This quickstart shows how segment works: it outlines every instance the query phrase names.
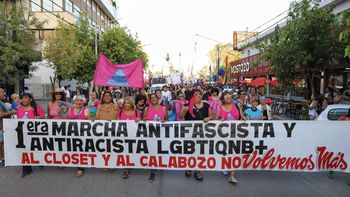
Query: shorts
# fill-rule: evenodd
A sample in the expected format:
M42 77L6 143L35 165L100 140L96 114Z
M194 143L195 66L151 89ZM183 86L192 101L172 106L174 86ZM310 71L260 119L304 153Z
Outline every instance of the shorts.
M0 143L3 143L4 141L4 135L3 131L0 131Z

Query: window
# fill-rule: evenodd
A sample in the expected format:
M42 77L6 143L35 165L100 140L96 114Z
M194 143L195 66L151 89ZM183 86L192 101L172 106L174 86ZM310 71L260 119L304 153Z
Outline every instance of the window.
M92 2L92 11L94 15L96 11L96 3L94 2Z
M330 120L337 120L342 116L346 116L348 112L349 109L347 108L335 108L337 109L333 109L328 112L327 118Z
M89 11L91 9L92 1L91 0L87 0L87 5Z
M67 12L73 13L73 4L71 0L66 0L65 9Z
M57 1L51 0L45 0L41 1L43 2L43 11L63 11L63 0L55 0Z
M97 15L100 19L100 13L101 11L99 7L97 5Z
M76 6L74 6L74 15L78 18L80 18L80 8Z
M53 11L63 11L63 4L62 0L58 0L56 1L52 1L53 7Z
M43 2L43 11L53 11L52 1L50 0L45 0L41 1Z
M31 11L41 11L41 0L32 0L31 3Z

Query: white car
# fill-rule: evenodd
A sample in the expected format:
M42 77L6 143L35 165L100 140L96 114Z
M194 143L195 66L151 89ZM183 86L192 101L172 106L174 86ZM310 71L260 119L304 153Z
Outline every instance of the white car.
M320 114L317 119L318 120L337 120L342 116L346 116L350 107L350 105L344 104L334 104L332 105L328 105L326 109L320 113Z

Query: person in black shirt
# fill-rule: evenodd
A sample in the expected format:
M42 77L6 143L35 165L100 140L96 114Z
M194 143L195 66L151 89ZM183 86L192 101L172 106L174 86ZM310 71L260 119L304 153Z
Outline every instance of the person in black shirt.
M191 95L193 95L191 99L190 100L188 105L186 104L182 109L179 115L181 119L190 120L202 120L205 122L211 121L212 117L212 112L210 108L210 105L202 101L202 93L200 90L196 89L192 91ZM199 171L194 171L194 176L197 180L202 181L203 177ZM192 175L191 171L186 171L186 176L189 177Z

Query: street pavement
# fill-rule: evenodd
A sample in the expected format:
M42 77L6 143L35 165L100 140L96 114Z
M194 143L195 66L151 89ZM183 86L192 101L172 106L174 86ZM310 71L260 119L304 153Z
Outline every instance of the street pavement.
M233 196L252 197L256 196L263 197L277 197L281 196L286 197L346 197L350 196L350 188L347 184L350 179L350 174L335 172L333 179L329 179L326 172L316 173L281 172L265 171L237 171L237 176L239 183L235 185L228 183L226 177L220 172L203 172L204 182L199 182L192 177L186 178L183 171L156 171L156 180L152 183L148 182L149 170L132 170L129 179L122 179L122 170L87 169L87 173L81 178L76 177L76 168L67 168L49 167L41 168L35 167L32 174L24 178L20 177L21 171L21 167L7 167L5 168L0 168L0 197L14 196L37 197L51 197L80 196L89 197L95 196L102 197L106 196L121 197L127 196L136 197L195 197L199 196L204 197L218 197Z

